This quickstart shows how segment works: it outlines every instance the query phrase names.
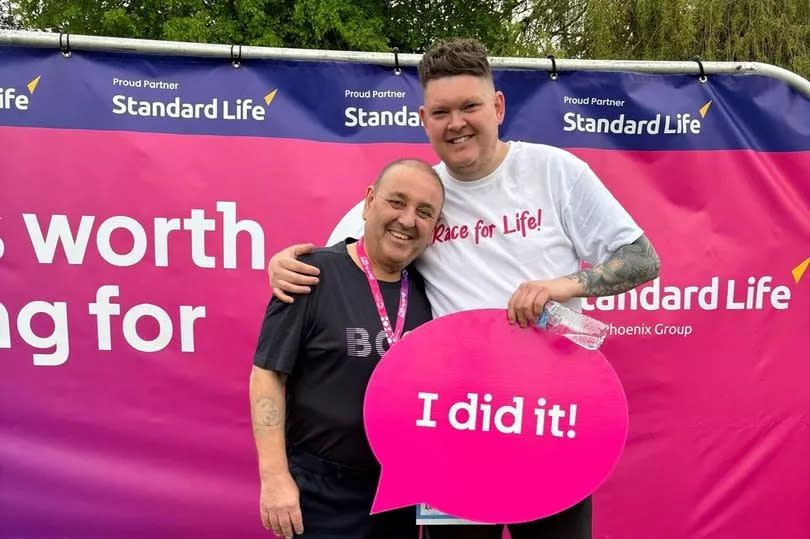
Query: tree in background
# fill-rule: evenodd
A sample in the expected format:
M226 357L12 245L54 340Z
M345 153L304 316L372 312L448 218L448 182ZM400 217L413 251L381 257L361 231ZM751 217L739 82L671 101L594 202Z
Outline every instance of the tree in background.
M686 59L697 54L706 60L729 61L757 61L775 64L810 78L810 0L588 0L588 7L582 21L582 39L577 45L576 53L590 58L667 60Z
M21 21L17 11L17 7L7 0L0 0L0 29L21 29Z
M552 52L560 57L624 59L679 60L699 55L706 60L757 61L779 65L810 78L810 0L369 0L13 0L0 0L0 25L33 29L56 29L83 34L199 42L342 50L387 51L396 46L403 52L423 52L437 39L452 36L473 36L485 43L493 56L544 56Z
M281 0L17 0L24 27L34 29L55 29L82 34L209 43L237 43L246 45L315 48L338 48L352 50L380 50L386 48L386 40L382 36L383 18L379 3L372 0L298 0L294 2Z

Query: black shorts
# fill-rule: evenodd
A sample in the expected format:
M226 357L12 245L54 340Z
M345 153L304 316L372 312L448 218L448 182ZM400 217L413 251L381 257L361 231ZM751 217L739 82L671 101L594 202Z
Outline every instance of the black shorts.
M590 496L581 502L559 513L540 520L524 523L507 525L512 539L592 539L592 500ZM458 525L436 525L427 527L428 531L427 535L428 539L501 539L503 531L503 525L478 525L474 526Z
M305 533L300 538L305 539L418 539L418 529L415 523L416 512L414 506L369 516L380 473L354 469L293 449L288 456L289 469L299 489L301 508Z

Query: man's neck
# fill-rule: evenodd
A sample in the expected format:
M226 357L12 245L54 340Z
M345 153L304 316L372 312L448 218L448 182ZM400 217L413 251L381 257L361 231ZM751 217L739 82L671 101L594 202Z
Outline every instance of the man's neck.
M376 279L381 281L396 282L400 280L402 268L397 268L380 264L375 261L375 257L373 253L374 249L369 249L368 245L364 244L366 254L371 266L372 271ZM362 268L357 251L357 242L347 245L347 251L352 259L358 267Z
M458 171L453 170L448 167L449 171L454 178L460 181L476 181L486 177L493 173L504 161L509 151L509 144L502 141L498 140L497 145L493 154L493 158L487 166L474 172L466 171L462 170Z

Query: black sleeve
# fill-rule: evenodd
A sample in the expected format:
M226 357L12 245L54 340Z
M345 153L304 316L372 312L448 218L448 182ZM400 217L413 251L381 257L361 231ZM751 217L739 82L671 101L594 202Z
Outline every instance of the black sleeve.
M310 295L295 295L295 301L291 304L286 304L274 298L269 302L262 325L257 347L254 357L254 365L261 368L288 374L293 372L303 339L307 329Z

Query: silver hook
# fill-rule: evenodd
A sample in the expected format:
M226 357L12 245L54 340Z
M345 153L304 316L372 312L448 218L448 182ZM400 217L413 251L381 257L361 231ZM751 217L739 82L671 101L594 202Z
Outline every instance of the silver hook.
M232 64L234 68L239 68L241 64L242 49L241 45L231 45L230 53ZM238 51L237 55L234 55L234 46L238 47Z

